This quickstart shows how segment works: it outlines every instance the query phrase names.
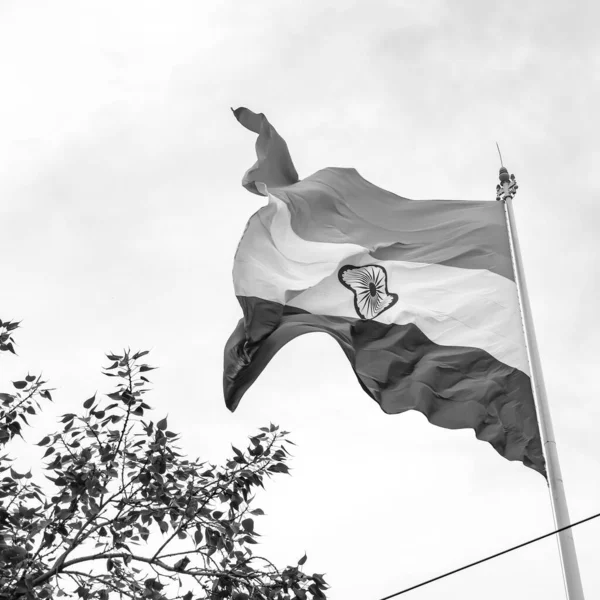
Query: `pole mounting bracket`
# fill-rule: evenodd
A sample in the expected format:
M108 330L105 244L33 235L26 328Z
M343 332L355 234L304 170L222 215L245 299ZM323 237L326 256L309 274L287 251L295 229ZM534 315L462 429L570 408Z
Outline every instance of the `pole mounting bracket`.
M506 168L502 167L499 174L500 182L496 187L496 200L501 201L514 198L515 195L518 189L518 185L514 174L509 175Z

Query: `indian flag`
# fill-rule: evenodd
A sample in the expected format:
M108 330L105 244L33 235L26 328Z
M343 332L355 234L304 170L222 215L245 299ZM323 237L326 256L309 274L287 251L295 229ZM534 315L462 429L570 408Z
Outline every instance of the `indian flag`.
M388 414L418 409L435 425L451 429L472 428L479 439L489 442L504 458L520 461L545 475L544 464L503 203L494 201L409 200L377 187L351 168L326 168L300 181L285 143L264 115L240 108L233 113L241 124L258 135L256 146L258 161L244 176L243 185L250 191L267 197L269 202L251 217L237 249L233 271L235 291L244 315L226 345L224 361L224 391L227 407L235 411L243 395L280 348L295 337L309 332L326 332L336 340L348 358L362 388Z

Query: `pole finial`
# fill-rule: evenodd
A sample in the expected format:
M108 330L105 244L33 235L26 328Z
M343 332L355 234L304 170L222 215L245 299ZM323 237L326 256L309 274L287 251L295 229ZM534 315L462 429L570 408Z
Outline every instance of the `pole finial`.
M495 141L497 149L501 164L501 167L504 168L501 152L497 141Z
M510 182L510 178L507 170L504 166L502 157L498 142L496 141L496 145L501 165L499 172L499 178L501 184L508 183Z
M496 187L496 201L505 200L508 198L513 198L518 188L514 174L510 175L503 163L502 157L498 142L496 142L497 151L500 159L501 167L499 171L499 178L500 182Z

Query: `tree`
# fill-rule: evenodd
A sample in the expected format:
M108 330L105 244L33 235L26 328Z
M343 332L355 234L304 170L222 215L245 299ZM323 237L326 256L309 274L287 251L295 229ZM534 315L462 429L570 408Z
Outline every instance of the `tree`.
M149 381L145 375L154 368L141 361L148 351L106 355L111 362L103 372L116 380L116 390L106 396L85 399L82 414L62 414L58 431L41 439L37 445L45 449L43 469L50 483L43 486L35 482L31 472L19 473L6 455L0 457L0 600L34 600L64 596L103 600L129 598L159 600L233 599L238 600L309 600L326 598L324 577L303 573L306 554L295 565L279 569L269 560L253 553L252 547L258 543L254 517L264 514L261 509L253 507L254 491L273 475L288 473L288 433L271 424L250 437L245 452L234 447L232 457L221 466L186 458L179 447L177 434L169 430L166 417L155 423L147 417L151 407L145 402ZM51 391L41 377L29 375L13 383L14 391L0 394L0 445L9 445L30 417L39 413L42 401L52 401ZM0 351L14 352L13 335L19 324L0 320Z

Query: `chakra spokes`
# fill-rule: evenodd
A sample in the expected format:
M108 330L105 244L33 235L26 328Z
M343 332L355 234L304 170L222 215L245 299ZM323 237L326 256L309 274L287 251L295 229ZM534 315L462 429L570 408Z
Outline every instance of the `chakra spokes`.
M398 301L398 295L389 293L387 287L387 273L384 268L378 265L367 265L359 267L347 265L339 269L338 276L340 283L353 292L355 309L360 318L366 320L375 318L383 312L393 306Z

